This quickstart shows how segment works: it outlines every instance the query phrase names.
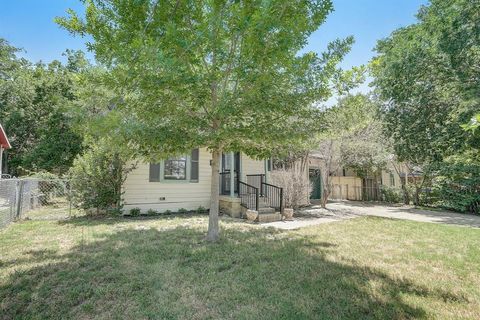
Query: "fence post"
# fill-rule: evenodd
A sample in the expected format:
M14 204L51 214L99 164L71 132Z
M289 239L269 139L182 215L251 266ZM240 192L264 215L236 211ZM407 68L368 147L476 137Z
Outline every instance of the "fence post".
M283 201L283 188L280 188L280 212L282 216L283 214L283 208L284 210L283 206L284 208Z
M69 218L71 217L72 205L72 185L71 180L67 180L68 184L68 193L69 209Z
M22 194L23 184L23 180L18 180L16 183L16 210L15 219L16 219L20 218L21 214L21 210L23 198Z

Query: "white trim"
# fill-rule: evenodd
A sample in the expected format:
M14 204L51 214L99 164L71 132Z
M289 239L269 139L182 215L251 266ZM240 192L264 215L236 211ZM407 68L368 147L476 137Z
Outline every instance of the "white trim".
M1 178L2 173L2 169L3 165L2 167L3 161L2 163L3 157L3 146L0 145L0 180Z
M191 181L191 155L187 155L183 154L185 155L180 155L186 158L186 179L179 180L173 179L165 179L164 175L165 161L169 159L163 159L159 161L159 181L148 181L151 183L164 183L168 184L172 183L176 184L177 183L183 184L181 183L198 183L198 180L194 181Z
M234 152L230 152L231 165L230 174L230 197L235 197L235 184L234 180L235 174L235 154ZM239 172L237 172L238 178L240 178L239 176Z

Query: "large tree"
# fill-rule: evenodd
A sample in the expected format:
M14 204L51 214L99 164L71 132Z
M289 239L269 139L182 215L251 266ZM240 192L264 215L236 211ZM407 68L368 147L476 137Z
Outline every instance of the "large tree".
M400 161L407 163L411 168L418 167L423 168L423 177L428 177L430 169L434 164L440 163L448 156L479 147L480 141L477 135L470 135L462 129L462 125L468 122L480 108L480 18L478 9L480 4L479 0L432 0L428 6L423 6L418 13L418 23L396 30L386 39L379 41L376 49L378 54L373 63L374 84L384 101L385 133L392 139L396 155ZM418 192L421 188L421 184L415 184L416 192L415 202L418 203Z
M71 165L76 155L80 152L82 139L72 128L72 123L68 111L70 102L75 99L74 90L75 83L74 78L87 64L81 52L67 51L68 63L64 65L58 61L54 61L46 65L42 63L33 64L24 59L17 57L18 49L10 45L6 40L0 39L0 120L8 134L12 144L12 149L8 150L8 172L17 175L40 171L47 171L59 174L65 173Z
M210 215L207 240L215 240L219 237L218 214L218 175L221 152L241 151L253 157L268 156L273 148L281 144L288 144L309 135L315 109L311 106L314 101L328 98L330 91L330 80L336 71L336 65L347 51L353 39L339 40L330 44L326 53L319 55L311 52L300 53L310 35L321 25L332 10L332 4L330 0L264 1L257 0L243 1L211 0L207 1L91 0L85 2L85 18L70 10L68 18L58 18L58 23L72 33L91 36L88 46L111 73L111 84L122 96L122 101L116 107L123 116L119 130L136 154L148 159L182 153L199 146L207 147L212 153L211 169L212 173Z

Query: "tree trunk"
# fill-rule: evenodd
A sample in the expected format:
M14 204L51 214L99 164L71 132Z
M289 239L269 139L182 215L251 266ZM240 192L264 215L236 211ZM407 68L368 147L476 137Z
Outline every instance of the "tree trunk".
M219 238L219 171L221 152L220 150L212 150L211 179L211 198L209 216L209 221L207 237L206 236L207 241L217 241Z
M392 162L392 164L398 176L400 177L401 187L403 194L403 201L405 205L409 205L410 203L410 197L408 191L407 185L408 181L408 174L406 174L404 179L401 179L401 174L400 167L394 162Z
M325 209L328 201L328 197L330 196L330 181L329 170L325 170L325 168L321 168L322 189L321 200L321 207Z
M418 188L415 184L415 191L414 200L414 204L415 206L419 206L420 204L420 188Z
M410 203L410 199L409 195L408 190L404 182L400 182L402 183L401 188L402 188L404 204L407 205L411 204Z
M323 188L321 204L321 207L325 209L328 201L329 191L328 189L324 188Z

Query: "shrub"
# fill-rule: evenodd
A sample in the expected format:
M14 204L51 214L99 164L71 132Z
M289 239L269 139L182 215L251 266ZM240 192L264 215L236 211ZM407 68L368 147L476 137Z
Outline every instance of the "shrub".
M131 216L139 216L141 212L141 209L139 208L131 208L129 212Z
M184 214L189 212L188 211L188 210L184 208L180 208L179 210L178 208L178 213Z
M201 214L205 214L207 213L207 209L205 207L201 206L200 206L196 209L196 213Z
M302 170L302 166L297 164L287 169L278 169L271 172L271 179L273 184L283 188L284 204L286 208L297 208L304 205L308 205L310 202L310 194L312 189L307 172L308 171Z
M390 203L401 203L403 200L403 195L401 190L397 188L385 186L381 186L381 192L383 201Z
M72 200L75 206L90 211L104 212L106 210L120 208L121 194L121 187L126 178L127 174L134 168L134 165L127 166L122 156L100 142L92 145L83 155L76 158L72 167L69 172L71 180L72 196Z
M149 209L147 212L147 215L152 216L154 216L159 214L159 212L153 209Z
M436 165L435 177L432 182L432 190L437 196L438 200L437 205L450 209L462 212L467 212L480 214L480 157L477 149L463 154L450 157L443 162Z
M162 213L165 215L171 215L172 213L172 211L167 209L167 210Z

